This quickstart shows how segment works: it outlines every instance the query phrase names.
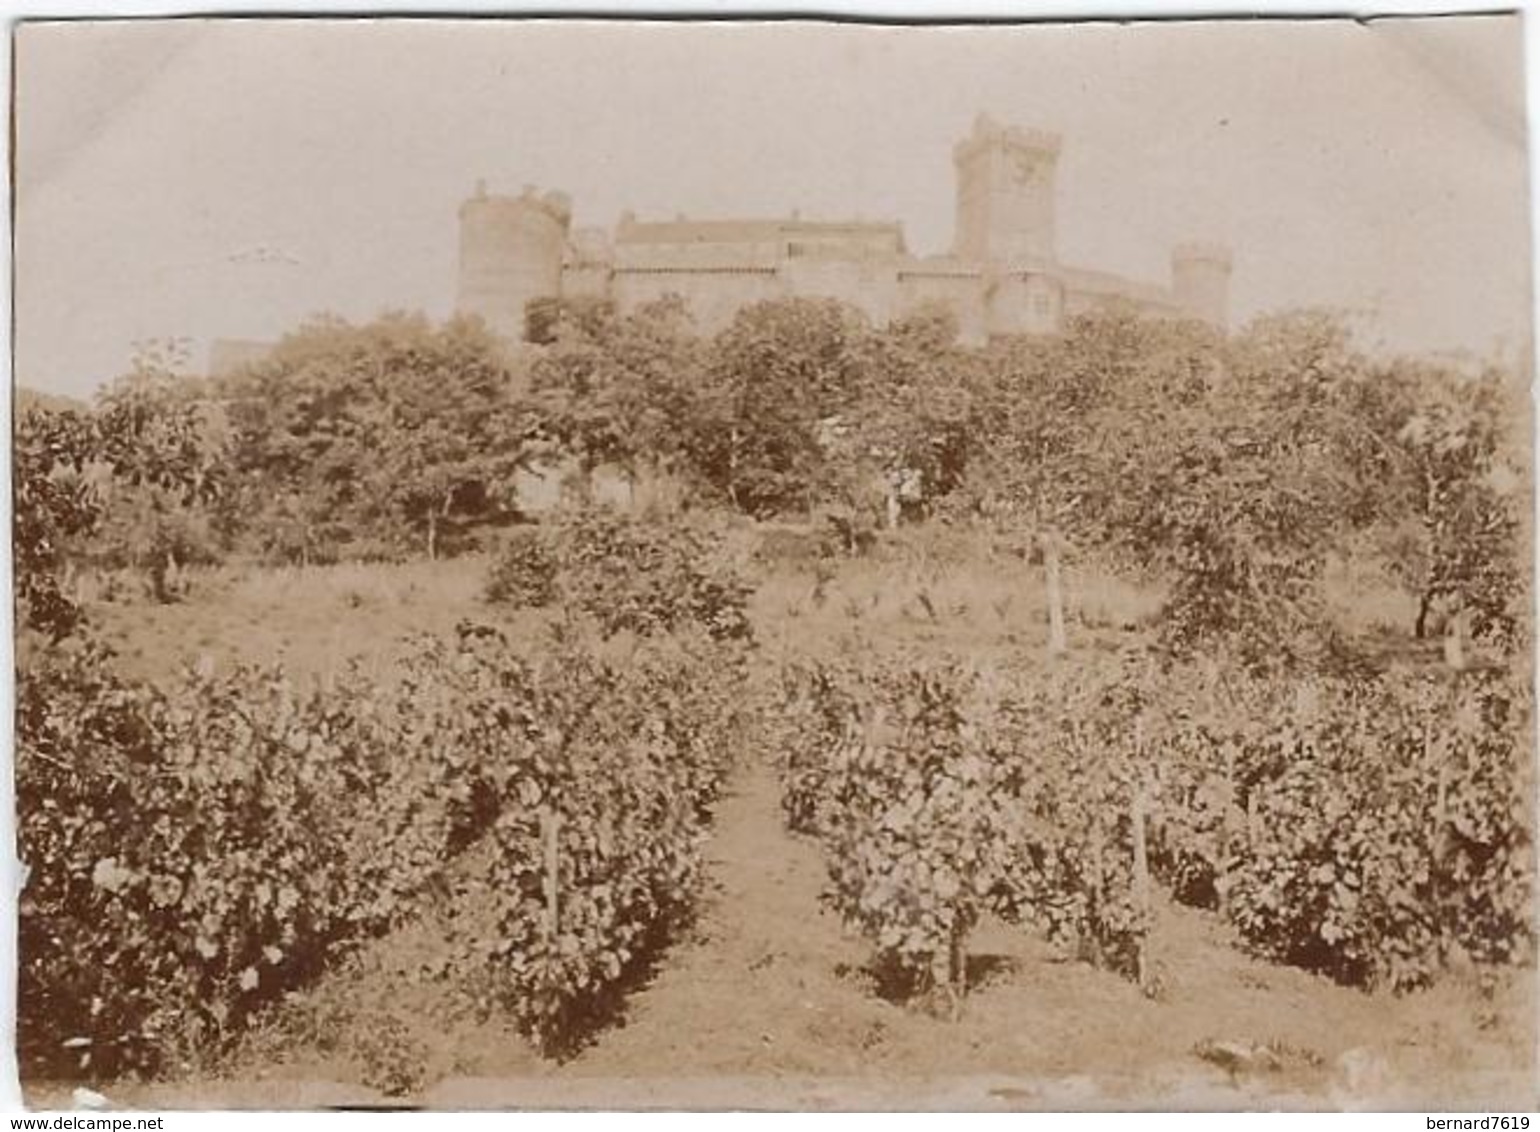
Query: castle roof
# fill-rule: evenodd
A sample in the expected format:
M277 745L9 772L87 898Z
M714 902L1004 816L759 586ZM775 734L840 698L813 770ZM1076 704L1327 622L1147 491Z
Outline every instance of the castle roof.
M615 234L616 244L661 243L764 243L801 238L838 237L892 240L896 251L903 251L903 231L901 223L894 221L844 221L806 220L799 217L790 218L647 221L623 219Z

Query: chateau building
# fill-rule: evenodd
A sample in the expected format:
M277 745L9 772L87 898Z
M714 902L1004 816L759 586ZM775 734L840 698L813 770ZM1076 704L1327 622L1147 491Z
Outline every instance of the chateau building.
M1062 140L1055 134L1003 125L982 114L967 137L955 145L956 216L952 253L920 258L907 252L901 223L804 219L642 220L625 213L613 230L572 227L570 197L527 187L521 196L488 195L483 185L461 206L457 312L479 315L498 335L523 340L525 309L532 299L587 296L611 299L622 312L670 294L683 298L703 332L716 332L743 306L759 300L789 296L831 297L852 304L877 325L938 304L954 312L963 341L978 343L993 335L1052 332L1077 313L1119 301L1155 317L1189 317L1225 327L1231 258L1226 247L1186 243L1172 250L1170 282L1156 285L1062 264L1056 248L1056 168Z

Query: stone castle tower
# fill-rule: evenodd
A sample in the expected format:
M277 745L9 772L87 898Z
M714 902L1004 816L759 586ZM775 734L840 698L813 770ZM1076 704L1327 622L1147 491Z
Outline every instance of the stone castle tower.
M561 293L563 259L568 241L571 216L570 198L559 192L537 195L533 186L526 186L519 197L488 196L484 183L478 183L475 195L462 204L459 211L460 228L459 281L456 310L462 314L479 315L493 332L515 341L524 338L524 311L531 300Z
M1056 262L1055 203L1055 175L1062 140L1055 134L1000 125L986 115L980 115L970 136L957 143L953 155L956 172L956 221L954 255L964 260L1006 264L1031 262L1047 264Z

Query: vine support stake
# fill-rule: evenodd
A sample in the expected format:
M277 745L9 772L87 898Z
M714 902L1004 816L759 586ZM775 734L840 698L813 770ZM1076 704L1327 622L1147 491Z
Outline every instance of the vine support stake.
M549 807L541 807L540 820L546 870L545 876L546 928L548 938L554 940L558 932L559 922L559 840L560 815Z
M1141 932L1137 949L1138 983L1148 993L1152 987L1153 972L1149 954L1152 923L1152 912L1147 840L1148 788L1147 776L1141 770L1135 784L1132 805L1133 863L1133 880L1135 904L1141 921Z
M1447 814L1447 798L1449 777L1448 752L1444 745L1435 741L1431 720L1425 716L1423 723L1423 773L1426 774L1429 763L1437 762L1431 849L1431 881L1437 926L1438 946L1437 958L1441 967L1447 962L1449 935L1445 913L1443 885Z
M950 963L956 999L955 1015L960 1017L963 1002L968 990L967 967L966 932L958 925L952 932L950 942Z
M1049 652L1054 655L1063 654L1067 648L1061 572L1061 543L1057 532L1050 530L1041 535L1040 542L1044 560L1049 623Z
M1235 855L1231 850L1235 839L1234 814L1239 802L1235 765L1236 761L1233 744L1226 743L1224 750L1226 796L1221 819L1219 852L1216 870L1221 879L1218 894L1218 906L1221 916L1228 919L1233 878L1233 863Z

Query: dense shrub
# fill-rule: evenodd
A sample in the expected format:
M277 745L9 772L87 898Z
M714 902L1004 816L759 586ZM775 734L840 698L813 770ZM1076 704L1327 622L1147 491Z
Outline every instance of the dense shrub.
M600 507L577 512L546 533L521 538L495 563L487 591L489 600L536 605L535 598L552 596L544 587L549 576L556 596L569 607L593 618L607 635L623 631L644 635L697 625L718 640L747 639L751 633L746 604L752 589L706 529L679 518L634 517Z
M554 551L539 529L526 527L512 532L502 543L496 554L485 588L485 597L490 602L510 605L516 608L542 608L555 599L558 567Z
M1158 677L1145 673L1137 690L1108 688L1126 704L1137 695L1137 718L1127 706L1110 710L1116 728L1140 728L1155 786L1151 865L1179 898L1222 910L1256 952L1354 984L1406 989L1430 983L1459 955L1484 963L1523 960L1531 947L1533 822L1530 694L1512 674L1393 671L1371 676L1263 679L1182 667Z
M806 699L797 710L807 713L810 730L828 740L828 745L793 747L788 752L785 805L796 827L816 831L825 843L831 882L825 897L851 925L862 929L876 944L880 963L912 990L938 990L954 998L966 982L966 939L986 907L999 898L1008 880L1014 814L1008 785L981 732L967 726L969 685L962 671L942 667L885 673L873 685L843 684L824 669L806 673Z
M1256 952L1355 984L1405 989L1429 983L1452 961L1507 962L1527 960L1532 949L1533 816L1529 693L1510 676L1392 673L1374 678L1261 679L1182 668L1161 674L1143 664L1059 667L1024 688L988 692L989 680L944 667L823 666L790 680L782 745L783 804L792 827L818 834L828 855L835 907L874 939L882 956L917 972L960 950L980 906L1045 927L1108 967L1147 978L1142 949L1148 926L1147 883L1161 881L1179 898L1222 910ZM1141 829L1146 868L1137 865Z
M611 986L691 901L708 803L734 748L736 653L705 640L655 642L633 655L598 656L595 645L570 636L537 662L522 659L495 633L466 625L456 641L427 640L415 650L399 683L382 685L350 671L324 687L297 690L277 671L194 672L163 690L118 682L100 648L70 644L46 654L19 676L16 775L21 847L30 874L20 909L20 1049L24 1066L39 1074L154 1072L225 1046L259 1009L318 975L350 948L415 916L456 855L496 830L503 938L486 944L507 976L508 1004L525 1027L552 1045L564 1040L583 1016L572 1007ZM561 905L528 905L551 860L534 832L542 809L557 818Z
M694 622L718 639L744 639L751 633L745 610L750 588L727 562L714 553L706 532L685 522L642 519L597 509L579 513L560 532L563 594L575 605L597 619L606 632L625 630L646 634Z
M782 737L783 805L794 828L816 833L824 844L831 880L827 898L851 924L863 930L877 945L879 965L901 972L914 989L944 988L953 1007L966 984L966 938L985 909L1035 925L1108 966L1137 976L1145 921L1133 881L1132 791L1129 759L1093 728L1055 730L1043 708L1076 696L1073 680L1056 683L1028 702L1001 696L998 686L959 666L916 663L883 668L818 666L793 675L788 685L789 732Z
M708 807L737 746L736 658L719 646L664 640L645 642L632 652L610 656L566 645L528 665L493 641L477 660L495 680L524 685L524 697L504 736L503 755L492 768L492 786L499 800L493 887L500 895L499 938L493 949L505 1008L552 1054L569 1050L612 1005L619 986L688 913L697 896Z
M78 629L85 616L61 581L70 544L93 533L102 518L99 494L82 471L94 444L89 418L76 412L19 411L13 437L12 547L17 626L58 640Z
M156 1069L170 1058L218 1043L254 1009L319 971L334 950L357 937L370 912L347 885L350 808L363 800L349 779L350 762L368 753L384 757L372 744L348 744L324 698L296 695L275 673L238 672L219 679L194 674L165 693L112 680L98 650L83 646L62 651L21 674L18 683L17 795L21 846L30 873L21 908L20 1044L24 1063L44 1071Z
M1515 686L1479 677L1450 691L1425 678L1397 675L1357 686L1327 685L1314 706L1283 704L1260 743L1272 757L1244 756L1268 769L1249 785L1248 803L1256 825L1230 879L1233 919L1249 942L1268 955L1328 973L1340 980L1403 989L1429 983L1457 953L1488 964L1523 958L1531 944L1532 833L1529 712Z
M840 551L840 547L832 532L825 527L767 522L756 527L757 538L753 551L754 560L773 567L803 568L813 566L837 555Z

